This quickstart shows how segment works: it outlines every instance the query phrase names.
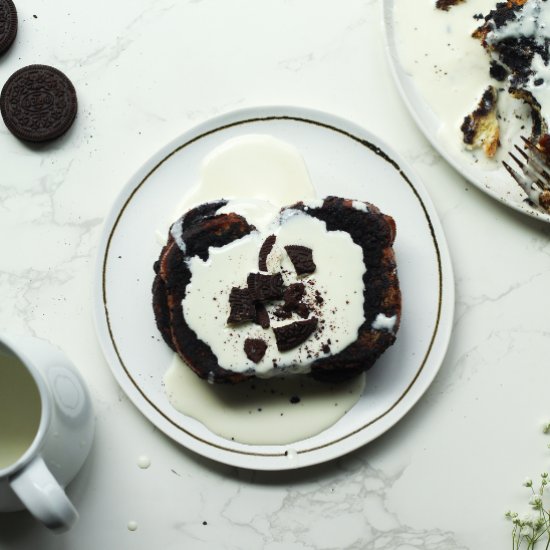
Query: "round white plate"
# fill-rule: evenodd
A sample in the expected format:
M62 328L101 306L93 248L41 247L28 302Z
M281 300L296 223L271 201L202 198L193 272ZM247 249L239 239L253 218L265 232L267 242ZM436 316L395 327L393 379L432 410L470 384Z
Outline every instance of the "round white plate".
M529 205L526 201L526 195L499 162L495 169L487 169L476 160L476 156L459 148L460 134L457 124L457 137L456 144L441 138L442 121L438 117L416 83L402 56L402 52L406 52L415 46L409 42L413 37L399 32L395 12L398 2L411 2L415 0L383 0L383 17L387 50L393 75L400 93L412 116L423 133L442 157L467 179L484 192L512 208L535 218L550 222L550 215ZM427 1L430 9L435 9L435 0L422 0L422 9L413 11L412 17L417 16L419 32L429 33L429 22L423 18ZM443 14L462 14L467 11L468 21L481 7L467 3ZM450 55L459 55L453 53L452 44L439 43L435 40L428 45L430 54L436 49L448 49ZM485 60L485 54L479 44L479 57L470 62L486 65L487 75L489 70L489 59ZM507 142L508 136L501 144L504 153L512 149L514 142ZM407 19L407 25L416 26L416 21ZM520 141L519 136L514 136L519 145ZM472 111L475 103L471 103ZM452 37L445 40L452 41ZM491 5L496 5L496 0Z
M364 129L331 115L302 109L281 108L255 108L224 115L204 123L165 146L142 166L124 188L107 219L100 247L95 294L98 335L106 358L118 382L133 402L152 423L182 445L202 455L227 464L254 469L281 470L316 464L345 454L376 438L403 417L426 390L440 367L450 337L454 304L453 274L443 232L432 204L422 184L398 155ZM294 145L302 154L319 196L334 195L371 201L394 218L398 227L395 248L403 300L403 315L397 341L367 374L366 388L358 403L332 427L309 439L285 446L253 446L229 441L214 434L199 422L176 411L169 403L163 391L162 378L171 361L172 352L159 336L155 324L151 300L154 261L158 258L160 247L156 234L187 190L198 181L200 163L206 154L229 138L250 133L268 134Z

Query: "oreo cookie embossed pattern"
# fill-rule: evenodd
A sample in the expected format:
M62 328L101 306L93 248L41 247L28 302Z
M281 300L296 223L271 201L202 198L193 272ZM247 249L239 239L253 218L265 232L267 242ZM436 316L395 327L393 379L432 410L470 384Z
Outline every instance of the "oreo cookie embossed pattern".
M16 8L12 0L0 0L0 55L7 51L8 49L14 41L17 33L18 21Z
M77 110L77 101L75 89L70 80L60 70L44 65L30 65L15 72L8 80L4 86L0 95L0 111L7 127L14 135L20 139L32 142L44 142L60 137L69 129L75 118Z

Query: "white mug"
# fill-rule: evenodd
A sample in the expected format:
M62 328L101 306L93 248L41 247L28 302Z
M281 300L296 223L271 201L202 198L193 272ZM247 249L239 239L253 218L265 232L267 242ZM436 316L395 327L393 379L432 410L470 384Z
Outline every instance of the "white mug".
M63 353L46 341L31 337L0 334L0 512L8 512L26 509L49 528L57 532L67 531L78 518L78 514L63 488L76 476L91 448L94 429L94 419L90 397L82 378Z

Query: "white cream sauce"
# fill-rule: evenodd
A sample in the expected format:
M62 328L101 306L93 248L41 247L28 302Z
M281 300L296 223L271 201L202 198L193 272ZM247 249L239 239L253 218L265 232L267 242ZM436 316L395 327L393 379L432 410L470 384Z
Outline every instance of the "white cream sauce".
M0 470L8 467L16 462L32 444L39 428L41 416L41 398L35 382L25 366L13 355L0 352Z
M351 381L333 386L319 383L299 375L267 380L258 379L235 386L209 384L194 374L175 354L173 361L164 378L165 392L172 406L182 413L198 420L213 432L225 438L248 444L285 444L310 437L330 427L358 401L365 383L365 374ZM207 156L203 164L201 181L183 200L169 220L167 226L193 206L222 198L232 200L218 212L238 212L263 232L267 232L281 207L303 200L311 207L322 206L322 200L317 197L301 155L294 147L270 136L262 135L247 135L230 140ZM258 253L261 244L259 234L255 234L229 246L226 252L212 251L210 262L220 262L219 266L200 266L198 261L194 269L196 279L191 283L197 285L192 293L199 300L213 302L212 285L216 283L215 274L223 273L225 298L216 307L227 306L227 291L232 282L227 279L235 275L235 284L242 285L248 272L257 271ZM291 267L280 247L287 231L281 228L277 243L268 258L268 271L285 267L290 273ZM288 229L297 224L290 244L308 244L309 240L305 232L304 215L288 216ZM227 346L226 350L218 350L219 356L228 358L227 364L246 365L246 358L230 359L237 346ZM326 261L323 257L338 247L334 245L315 247L314 260L318 266ZM218 310L208 315L219 317L221 334L225 333L228 310ZM213 279L207 285L210 289L201 297L198 284L200 267L203 276ZM317 236L328 234L320 221L309 224ZM240 268L227 264L232 253L243 257ZM350 235L333 232L340 244ZM350 291L343 285L334 293L343 296ZM339 344L351 338L355 327L348 335L341 334ZM362 307L362 283L359 300L355 300L354 308ZM355 252L348 242L345 247ZM272 351L277 348L270 342Z
M186 321L201 340L209 345L223 368L237 372L254 370L257 376L266 377L279 375L290 369L294 372L308 372L310 363L315 358L337 353L356 340L359 328L364 321L363 310L363 275L365 271L362 249L354 243L347 232L327 231L325 222L298 211L294 215L286 217L279 227L271 227L264 233L255 232L224 247L211 249L206 262L197 256L190 259L191 280L187 288L183 308ZM317 331L299 346L286 352L278 351L273 331L252 323L228 326L229 296L232 287L245 287L248 273L258 272L258 253L263 242L269 234L276 234L276 254L282 264L273 267L273 272L282 272L286 286L298 280L291 262L284 250L285 245L302 245L312 249L316 269L312 274L300 278L306 289L305 301L319 321ZM247 338L260 338L267 343L266 353L257 365L248 359L244 351L244 343ZM271 313L279 304L267 305L272 328L302 319L297 315L282 321L274 319ZM323 302L316 305L315 292L321 293ZM331 350L325 353L321 349L327 344Z
M390 316L389 317L382 313L379 313L373 322L371 326L374 330L382 330L390 332L394 330L397 318L396 315Z
M230 139L209 153L203 161L200 172L200 178L196 186L185 195L166 221L167 228L184 213L190 209L201 204L222 199L243 199L247 202L271 203L277 209L304 200L317 197L309 176L304 160L296 148L285 142L269 135L259 134L249 134ZM164 240L167 231L163 231L162 235Z
M318 434L338 421L359 400L365 384L365 374L343 383L334 385L317 382L305 376L296 375L278 379L248 381L234 386L212 385L198 378L181 360L178 356L174 355L173 362L164 377L165 391L170 402L175 409L201 422L213 432L226 439L245 444L264 445L281 445L293 443Z
M460 127L465 116L476 108L485 89L490 83L500 90L507 85L492 79L489 74L490 57L479 41L471 36L472 32L484 23L483 19L474 19L474 15L485 15L496 6L496 0L468 0L445 11L435 9L435 0L395 0L394 23L399 58L402 66L412 78L415 86L439 123L437 139L443 142L448 150L474 156L479 166L489 170L500 168L500 161L505 158L512 144L518 142L520 135L529 135L531 125L528 107L521 101L512 98L507 91L499 93L498 105L501 146L493 159L487 159L481 151L469 151L463 142Z

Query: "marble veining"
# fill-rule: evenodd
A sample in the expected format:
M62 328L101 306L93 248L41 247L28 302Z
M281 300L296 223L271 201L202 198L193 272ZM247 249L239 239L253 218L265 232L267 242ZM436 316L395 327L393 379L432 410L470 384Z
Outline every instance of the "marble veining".
M548 312L550 308L550 227L507 208L470 185L431 148L411 119L393 82L383 48L381 0L293 0L217 2L213 0L99 1L92 5L69 1L19 0L20 31L13 47L0 60L0 87L15 70L29 63L49 63L68 73L78 90L79 110L74 127L59 141L38 148L18 142L0 122L0 330L33 334L54 342L72 358L92 389L98 429L90 458L68 490L82 517L72 531L59 537L50 534L25 513L0 516L0 550L114 548L316 550L468 550L510 547L510 526L502 517L507 508L524 509L523 477L536 476L548 465L547 442L539 431L540 420L550 417L548 400L550 339ZM302 470L273 473L239 470L205 460L169 441L140 414L118 386L100 352L92 320L95 257L103 222L121 188L145 160L177 135L215 115L239 108L269 104L298 105L325 110L358 123L388 142L407 159L422 178L440 216L449 245L456 277L456 311L450 347L437 378L418 404L396 426L365 447L333 462ZM136 467L136 456L150 456L153 467L143 470ZM139 527L129 532L129 520Z

